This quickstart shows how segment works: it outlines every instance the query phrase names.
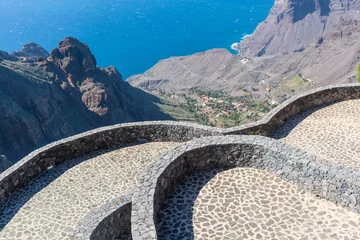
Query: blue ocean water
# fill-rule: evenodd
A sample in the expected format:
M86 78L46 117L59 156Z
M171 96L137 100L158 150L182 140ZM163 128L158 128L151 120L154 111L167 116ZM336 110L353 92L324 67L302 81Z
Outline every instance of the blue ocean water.
M98 65L104 67L111 65L115 65L125 78L131 75L143 72L160 60L172 56L186 55L214 48L230 48L231 44L240 41L242 37L252 33L259 22L264 20L273 4L273 0L105 0L60 0L0 0L0 49L10 52L21 48L22 44L32 41L41 45L49 51L56 47L59 41L67 36L73 36L88 44L98 61Z

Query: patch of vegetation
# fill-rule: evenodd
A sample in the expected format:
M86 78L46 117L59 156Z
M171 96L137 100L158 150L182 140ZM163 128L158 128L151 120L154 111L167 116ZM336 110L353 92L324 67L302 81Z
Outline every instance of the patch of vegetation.
M360 81L360 62L358 65L358 78L357 79L359 83Z
M273 87L273 92L277 92L275 93L280 94L286 93L291 96L300 91L305 91L314 87L314 85L313 81L304 77L303 77L301 73L299 73L290 78L285 78Z
M270 104L268 100L255 100L250 92L245 96L235 97L221 91L203 90L195 89L186 98L186 106L189 111L194 113L197 121L203 124L225 128L239 125L250 122L259 120L274 107Z
M49 81L50 76L49 75L49 74L40 68L36 67L31 64L27 63L16 62L10 61L1 61L0 65L9 69L17 73L30 80L35 81Z
M216 98L223 98L228 96L229 95L221 91L208 90L204 90L196 88L192 90L197 94L201 96L201 95L205 95L209 97Z
M177 120L179 121L196 122L196 118L193 113L191 113L188 111L186 110L185 105L177 102L171 101L162 97L160 97L161 101L161 103L157 103L156 105L158 105L162 112L163 112L171 116Z
M196 88L192 88L187 94L167 93L159 89L153 89L150 93L157 95L162 100L162 104L158 104L162 111L181 121L191 121L210 126L214 126L222 128L237 126L242 124L259 120L275 106L269 103L269 98L262 99L262 100L254 98L252 94L249 92L244 96L239 96L235 97L221 91L207 90Z

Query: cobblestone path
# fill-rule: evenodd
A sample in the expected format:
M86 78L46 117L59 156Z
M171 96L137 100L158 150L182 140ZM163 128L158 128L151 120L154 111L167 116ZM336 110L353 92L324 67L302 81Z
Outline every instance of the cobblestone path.
M267 240L312 239L347 239L356 240L360 239L360 215L348 211L325 200L319 199L293 185L266 171L246 168L236 168L229 170L212 170L197 173L187 178L184 183L178 186L161 207L158 217L159 231L159 239L194 239L209 240L262 239Z
M286 122L284 126L280 128L274 136L277 139L294 146L315 154L329 161L332 161L354 169L360 169L360 109L360 99L341 102L321 108L314 109L295 116Z
M120 195L133 187L136 183L138 171L142 169L150 160L158 156L178 144L174 143L148 143L145 144L103 151L96 152L81 158L72 160L48 171L33 182L27 187L15 194L0 210L0 240L18 240L23 239L30 240L53 239L66 239L78 222L91 210L99 206L109 200Z

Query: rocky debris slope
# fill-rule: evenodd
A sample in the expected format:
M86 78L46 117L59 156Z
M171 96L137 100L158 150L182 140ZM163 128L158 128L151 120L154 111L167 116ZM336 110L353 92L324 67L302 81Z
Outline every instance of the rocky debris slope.
M35 59L33 63L28 63L20 61L8 61L13 58L0 61L0 155L4 155L7 159L13 163L31 151L47 143L98 127L118 123L136 121L172 119L167 115L161 112L156 104L159 99L131 86L122 80L122 76L114 67L102 68L97 67L95 58L91 53L87 45L74 38L69 37L60 42L59 46L51 52L50 56L46 59L42 57Z
M252 92L251 88L260 89L255 94L264 94L267 86L272 88L283 85L283 79L290 79L297 75L303 76L303 82L289 83L291 90L285 94L293 94L309 89L300 86L311 82L310 87L323 86L336 83L356 82L356 67L360 59L360 44L358 40L360 36L360 0L276 0L274 6L271 10L267 19L257 27L253 35L240 43L240 55L233 55L224 49L216 49L188 56L171 58L161 61L143 74L130 77L127 81L132 85L144 89L161 89L167 92L183 92L187 89L195 87L226 91L234 95L244 94L242 89L246 88L246 92ZM283 96L285 91L279 90L273 97Z

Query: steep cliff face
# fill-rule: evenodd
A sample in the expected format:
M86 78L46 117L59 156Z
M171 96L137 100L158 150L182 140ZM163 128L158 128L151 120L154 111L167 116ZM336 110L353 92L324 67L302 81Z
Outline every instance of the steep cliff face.
M358 22L360 19L359 13L360 7L360 0L275 0L274 6L271 10L266 20L259 24L252 36L246 39L241 43L240 48L241 55L247 57L280 54L289 54L293 52L302 52L310 43L318 41L322 42L324 38L331 38L333 34L340 34L344 35L351 34L353 31L358 32Z
M112 66L104 69L96 67L96 60L86 45L73 38L67 38L60 42L59 47L53 50L45 64L47 71L51 71L50 69L55 68L54 65L60 68L62 74L65 80L62 80L61 86L64 90L69 89L75 90L80 96L81 101L86 107L90 111L101 117L104 123L109 124L122 121L123 122L131 121L133 119L143 119L142 112L148 112L147 108L137 112L138 104L131 104L130 101L134 101L131 97L124 94L129 94L134 91L128 84L124 83L121 74Z
M0 141L0 153L5 155L8 159L13 161L18 159L35 147L43 145L49 141L57 139L79 131L87 129L92 126L86 115L86 109L77 103L68 92L62 91L56 84L41 78L28 78L21 73L11 70L12 67L26 69L26 67L18 63L15 65L0 66L0 133L2 141ZM83 118L81 112L85 115Z
M111 124L134 121L172 119L160 111L155 103L160 102L157 98L131 86L123 81L121 75L113 66L105 69L96 67L96 60L86 45L73 38L65 38L47 59L37 57L33 63L6 60L0 61L0 152L1 157L0 171L5 170L1 166L8 166L9 162L13 163L31 151L47 143L94 128Z

